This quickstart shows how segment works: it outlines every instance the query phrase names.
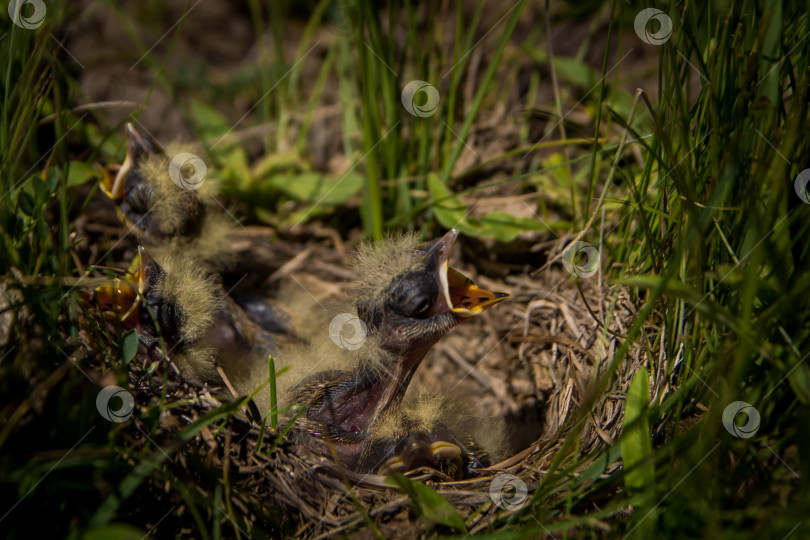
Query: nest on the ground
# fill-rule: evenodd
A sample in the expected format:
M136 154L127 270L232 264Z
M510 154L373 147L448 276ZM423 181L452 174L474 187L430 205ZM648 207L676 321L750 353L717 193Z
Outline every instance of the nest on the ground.
M603 285L600 275L575 279L557 263L533 276L527 274L496 280L477 275L473 267L459 268L484 286L511 292L512 299L486 315L455 329L438 344L419 368L409 391L437 384L465 389L489 415L504 417L509 430L511 457L478 471L478 477L450 482L437 471L422 468L407 475L432 487L467 521L468 532L476 532L512 512L519 512L544 476L561 447L572 438L583 469L617 439L622 430L626 394L635 373L643 365L650 371L650 400L661 401L673 388L666 359L662 354L663 330L648 322L620 359L616 356L641 302L626 287ZM421 515L410 496L377 475L360 474L344 469L331 458L315 455L251 419L246 407L226 421L218 417L194 433L182 430L224 404L223 394L214 389L194 387L165 369L152 372L135 368L130 374L139 404L172 402L181 403L160 412L160 437L155 455L168 445L178 453L160 461L176 469L173 478L192 483L194 496L202 500L214 497L217 480L204 470L219 470L230 500L229 513L219 517L253 537L253 527L299 536L314 537L351 532L372 524L386 537L415 537L436 525ZM340 293L335 285L353 277L345 268L346 254L330 240L296 246L280 242L271 247L266 242L267 230L255 228L242 231L243 243L233 242L234 249L251 253L250 264L260 264L263 257L277 267L269 279L275 282L287 277L311 290L322 285L324 295ZM193 527L185 499L169 495L171 480L152 489L173 504L171 512L180 523ZM149 433L154 420L136 414L133 444L152 442L138 433ZM522 483L527 487L525 497L519 490L504 494L498 489ZM622 464L608 463L603 474L613 474Z

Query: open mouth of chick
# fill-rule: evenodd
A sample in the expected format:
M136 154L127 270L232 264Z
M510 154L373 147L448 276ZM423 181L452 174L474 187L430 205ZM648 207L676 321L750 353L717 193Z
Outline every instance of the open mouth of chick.
M94 289L95 300L104 316L115 317L128 329L137 327L139 323L138 311L146 288L145 271L145 260L146 254L143 247L139 247L139 253L136 261L134 271L128 273L128 278L116 278Z
M139 148L151 148L151 144L135 129L132 123L127 123L125 129L126 129L127 151L124 163L117 165L111 165L107 167L101 167L102 173L102 177L100 187L113 201L119 201L124 198L126 189L126 180L128 176L136 167L135 156Z
M494 291L478 287L472 280L457 270L449 266L449 258L452 247L458 235L458 231L454 228L444 236L445 249L440 250L438 273L441 285L441 293L448 308L459 317L466 318L477 316L490 307L510 297L508 293Z
M443 297L454 313L462 317L467 318L478 315L493 305L510 297L508 293L494 291L478 287L473 281L458 271L451 267L445 262L440 273Z

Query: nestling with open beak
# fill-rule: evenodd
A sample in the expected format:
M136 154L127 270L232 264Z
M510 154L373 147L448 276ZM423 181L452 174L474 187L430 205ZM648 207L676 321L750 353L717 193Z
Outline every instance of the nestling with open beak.
M298 432L310 445L321 446L321 452L328 453L331 444L344 465L352 469L368 467L375 428L388 412L398 406L416 369L432 346L453 327L507 298L509 294L480 289L470 280L448 266L451 249L459 232L454 229L438 240L420 246L413 235L395 236L375 245L367 245L361 248L356 264L361 281L356 302L357 314L366 326L368 335L359 352L356 366L348 370L323 372L304 380L295 389L294 401L305 405L307 411L299 424L305 428Z
M225 263L222 259L227 250L227 239L232 227L230 219L223 215L216 201L218 186L214 179L203 176L195 185L184 183L183 171L170 169L172 157L193 154L194 149L191 145L171 144L164 151L129 123L125 127L126 145L126 157L123 164L103 168L102 189L116 205L119 217L138 236L141 243L154 249L172 252L182 249L191 257L218 267Z
M195 382L230 387L243 396L253 390L257 372L267 381L267 356L278 354L278 345L298 342L295 338L282 331L273 333L260 326L224 291L217 275L209 272L195 260L164 254L156 258L141 246L129 277L116 279L95 289L93 295L85 295L90 304L95 306L108 327L119 325L125 330L136 329L146 355L145 361L158 361L168 357L184 377Z

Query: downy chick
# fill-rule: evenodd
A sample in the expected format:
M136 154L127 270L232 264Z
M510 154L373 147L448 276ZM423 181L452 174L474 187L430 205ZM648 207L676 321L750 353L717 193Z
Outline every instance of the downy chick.
M218 184L201 170L190 172L185 168L204 167L204 162L194 160L194 146L172 143L164 151L137 130L130 122L125 126L127 154L123 164L105 168L101 184L102 189L116 205L119 217L138 236L141 243L150 247L153 251L182 252L204 263L219 267L228 262L223 260L227 252L227 240L232 228L229 218L225 217L216 203Z
M433 344L453 327L509 296L479 288L447 264L458 231L453 230L438 240L420 246L413 235L393 237L380 245L362 247L356 263L361 279L355 307L367 333L359 349L340 348L324 331L308 346L296 345L270 334L254 324L234 302L224 295L213 277L188 262L165 256L158 262L142 250L137 280L146 308L139 311L139 331L143 342L157 344L161 335L172 358L185 377L221 384L215 366L220 365L240 396L248 394L268 381L267 355L273 354L277 368L289 371L277 379L282 405L303 404L307 411L294 428L299 441L319 453L329 456L333 445L341 462L349 468L367 471L373 466L381 444L391 438L374 435L379 422L398 406L418 365ZM270 410L266 392L260 392L255 399L260 412ZM437 420L432 439L440 439L444 431ZM457 430L460 422L449 422L444 416L441 423ZM419 434L424 422L407 431Z
M288 336L267 332L253 321L224 291L217 276L193 260L174 255L152 256L141 246L132 276L127 279L118 279L95 289L95 302L105 319L116 318L124 329L135 329L151 361L162 359L164 353L175 364L183 377L196 382L224 386L231 385L239 395L246 395L253 390L257 372L261 372L263 366L266 381L268 355L276 354L279 343L294 340Z
M366 468L374 448L374 433L380 421L400 403L415 371L430 348L453 327L508 297L507 293L500 293L478 288L473 282L447 265L451 250L459 231L453 230L439 239L419 246L414 235L395 236L375 245L367 245L361 248L356 264L361 280L356 299L357 314L367 329L367 336L352 368L322 372L303 380L293 391L292 401L305 405L306 412L299 422L298 434L304 443L327 455L334 449L341 462L351 469Z

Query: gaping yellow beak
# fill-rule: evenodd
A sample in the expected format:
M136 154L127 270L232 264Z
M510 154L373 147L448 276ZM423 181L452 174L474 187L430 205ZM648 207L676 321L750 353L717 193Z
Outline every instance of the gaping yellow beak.
M115 182L121 168L121 165L115 164L106 166L96 163L95 167L100 170L102 176L101 179L100 186L103 192L114 201L123 198L123 190L119 187L115 188L119 193L114 197L113 193Z
M403 446L399 454L395 455L383 463L377 471L377 474L384 475L395 473L403 474L422 466L426 466L447 472L450 477L459 481L464 475L462 450L458 445L445 441L439 441L431 442L424 440L427 435L415 435L411 432L405 439L409 442Z
M146 286L145 277L145 260L147 256L143 247L139 247L139 253L132 266L134 271L128 272L128 277L122 278L116 278L96 288L93 295L96 303L104 316L118 319L127 327L136 325L138 321L137 316L139 305Z
M508 293L494 291L478 287L472 280L446 264L442 281L446 300L454 313L466 318L476 316L492 306L510 297Z
M132 123L126 123L125 130L127 150L124 163L120 165L113 165L106 168L101 166L103 177L102 175L101 188L113 201L118 201L124 198L126 190L126 181L128 176L135 166L139 154L144 153L153 153L152 145L142 134L138 132Z
M480 288L471 280L453 268L448 263L451 249L458 236L458 230L452 229L441 238L435 241L435 248L439 250L439 276L445 301L448 307L455 313L461 317L468 318L478 315L490 307L508 298L510 294Z

